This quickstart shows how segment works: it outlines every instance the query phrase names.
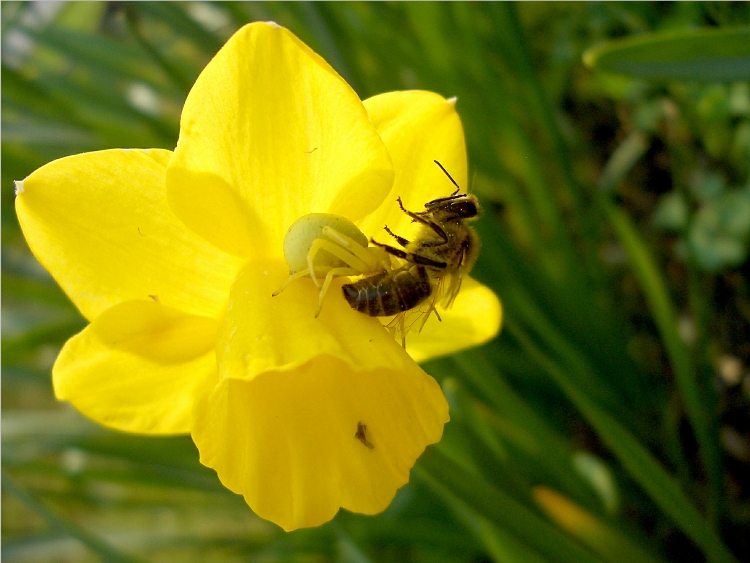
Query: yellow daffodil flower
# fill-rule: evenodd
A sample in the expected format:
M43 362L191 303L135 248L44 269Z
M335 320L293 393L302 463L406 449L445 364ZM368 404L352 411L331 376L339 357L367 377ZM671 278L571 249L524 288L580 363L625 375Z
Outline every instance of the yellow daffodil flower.
M453 102L428 92L393 92L362 101L332 68L290 32L271 23L253 23L239 30L209 63L189 93L182 114L179 140L175 150L109 150L72 156L51 162L17 184L16 210L33 255L48 269L90 324L65 344L53 368L54 393L91 419L117 430L147 434L191 433L203 464L215 469L223 485L242 495L256 513L288 530L319 525L331 519L340 508L371 515L386 508L425 447L440 440L449 409L438 384L416 362L480 343L497 334L500 322L500 303L489 289L468 278L452 309L429 321L421 334L410 333L406 351L377 320L350 309L341 292L342 277L333 284L318 319L314 317L319 291L309 278L297 280L276 297L271 297L289 275L282 248L285 232L297 218L313 212L337 214L354 222L368 238L382 236L385 223L398 232L408 232L409 220L394 202L399 195L407 208L419 210L426 201L449 194L453 187L432 161L437 158L463 187L468 179L463 131Z

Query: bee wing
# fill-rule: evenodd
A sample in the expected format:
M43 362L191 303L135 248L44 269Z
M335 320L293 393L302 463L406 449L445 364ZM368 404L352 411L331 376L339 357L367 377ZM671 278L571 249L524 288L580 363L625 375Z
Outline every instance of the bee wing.
M397 340L405 341L406 335L410 332L420 332L430 316L433 312L440 318L436 311L435 306L439 299L439 292L435 291L432 297L416 307L395 315L385 326Z
M479 237L473 230L469 228L468 233L467 245L463 245L461 249L461 254L454 274L447 276L448 280L440 280L447 288L442 299L442 305L447 308L451 307L459 292L464 275L470 271L476 261L481 245ZM441 284L440 290L442 291L443 285Z
M455 273L440 280L438 292L442 306L446 308L450 308L459 293L463 278L464 273L468 270L466 256L465 252L462 252L458 267Z
M450 308L458 294L462 283L463 272L460 271L450 277L448 281L443 280L443 285L448 287L441 301L442 306L446 308Z

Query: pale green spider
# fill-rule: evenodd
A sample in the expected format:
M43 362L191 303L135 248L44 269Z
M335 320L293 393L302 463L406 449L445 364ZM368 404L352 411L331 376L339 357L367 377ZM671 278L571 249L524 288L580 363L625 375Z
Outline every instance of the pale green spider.
M334 277L343 276L367 276L391 271L391 257L383 248L368 245L368 239L352 222L345 218L337 215L321 213L313 213L301 217L291 225L284 239L284 255L290 269L290 276L273 296L280 294L292 281L305 276L311 277L315 285L321 289L314 317L319 315L325 295ZM316 276L325 276L322 288Z

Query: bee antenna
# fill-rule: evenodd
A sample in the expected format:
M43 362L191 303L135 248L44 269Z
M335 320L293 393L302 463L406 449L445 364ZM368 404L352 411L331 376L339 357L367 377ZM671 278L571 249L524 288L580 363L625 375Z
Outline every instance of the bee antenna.
M434 161L440 168L450 180L456 188L456 191L451 195L455 195L461 189L453 178L440 162L438 160L434 160Z

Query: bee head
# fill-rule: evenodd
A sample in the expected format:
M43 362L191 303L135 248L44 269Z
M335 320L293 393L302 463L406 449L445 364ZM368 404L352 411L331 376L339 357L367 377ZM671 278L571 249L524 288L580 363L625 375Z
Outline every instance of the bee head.
M479 213L479 208L476 198L467 194L465 197L451 201L446 204L445 211L447 216L454 218L468 219L476 217Z
M478 202L475 196L468 194L462 194L434 200L425 204L425 208L430 212L438 216L443 220L462 219L470 219L478 216L479 212L479 207Z

